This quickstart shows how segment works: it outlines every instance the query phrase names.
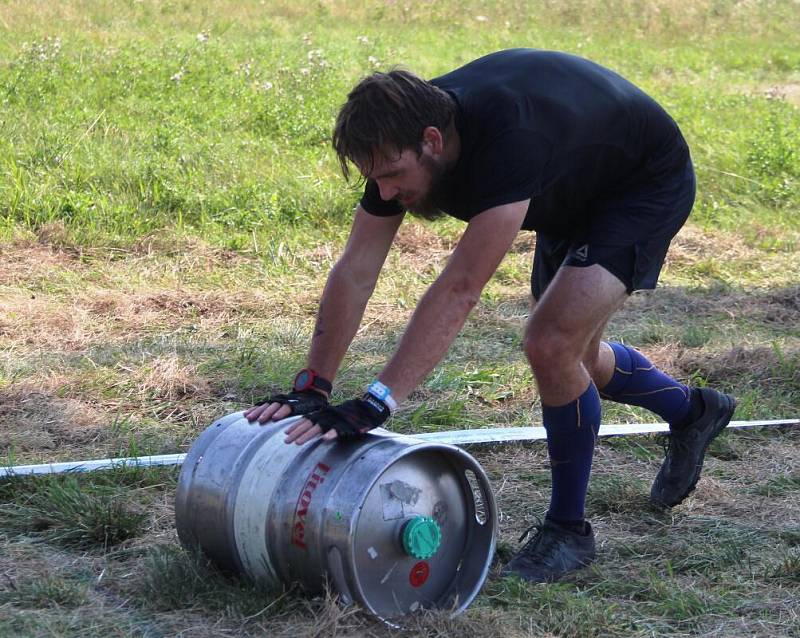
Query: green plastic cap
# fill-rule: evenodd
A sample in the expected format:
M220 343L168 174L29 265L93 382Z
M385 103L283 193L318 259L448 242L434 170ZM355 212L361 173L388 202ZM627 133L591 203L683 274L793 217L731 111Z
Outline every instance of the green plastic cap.
M438 524L433 518L424 516L417 516L404 525L402 533L402 541L403 547L406 553L411 556L418 559L427 559L434 555L441 545L441 531Z

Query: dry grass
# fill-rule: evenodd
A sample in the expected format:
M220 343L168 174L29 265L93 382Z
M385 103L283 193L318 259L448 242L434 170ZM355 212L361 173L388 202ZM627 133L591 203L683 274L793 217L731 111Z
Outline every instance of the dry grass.
M28 285L33 282L52 276L55 271L66 268L77 269L80 265L75 256L53 246L40 244L30 241L20 241L3 245L3 268L0 272L0 285L7 286Z
M434 231L432 225L423 223L403 223L400 228L393 244L393 249L399 251L403 256L404 260L410 258L421 260L426 267L447 256L454 246L454 241L443 238Z
M610 509L596 505L591 517L602 546L597 564L565 585L512 588L510 584L491 579L485 593L465 615L452 619L442 613L430 612L405 620L406 631L396 631L350 608L342 608L331 593L311 600L295 593L266 596L212 572L175 550L170 488L148 506L151 516L147 534L126 543L120 550L88 558L19 538L5 545L0 562L6 581L6 599L17 611L17 626L33 616L38 627L60 627L60 636L80 631L89 636L124 635L157 627L163 635L317 637L323 636L392 638L402 636L541 636L629 635L616 617L624 606L640 608L637 623L651 624L659 635L669 630L661 614L701 613L687 619L696 634L717 631L722 635L783 635L779 626L764 617L768 608L790 621L795 593L791 583L796 571L791 558L767 561L782 530L800 529L797 508L778 498L765 498L747 491L756 478L747 472L716 478L730 463L709 457L706 473L693 496L666 516L634 508ZM501 550L514 549L517 536L543 508L547 498L547 459L543 444L479 447L471 449L492 478L501 513ZM750 580L771 579L785 584L785 596L761 589L759 604L740 603L733 618L724 603L711 599L710 584L726 569L748 572ZM644 462L605 440L598 447L595 464L595 482L617 477L628 485L633 478L647 485L657 468L658 460ZM755 434L735 433L744 440L747 457L735 466L748 471L773 465L778 450L785 459L798 456L799 437L793 432L778 438L757 438ZM147 559L157 547L172 548L155 564ZM624 494L600 491L597 497L620 503ZM653 439L643 436L640 441L616 440L652 447ZM647 569L678 571L673 577L659 576ZM74 620L66 621L65 609L75 610ZM53 606L53 596L62 602Z
M703 229L691 224L684 227L673 240L665 265L665 272L685 284L701 285L709 283L732 286L746 284L757 287L765 280L769 280L771 285L781 285L790 286L796 282L792 274L800 265L795 247L800 237L794 229L759 225L755 220L750 220L748 228L732 231Z
M742 386L747 385L767 391L774 390L778 387L796 388L800 387L800 349L794 348L785 352L769 347L746 348L736 347L718 355L686 353L681 359L679 365L687 373L699 372L711 385L728 387L736 385Z
M315 209L330 194L340 215L345 199L319 147L294 139L323 124L349 80L371 67L368 56L397 61L430 75L476 51L522 44L580 52L645 83L685 125L703 179L695 218L675 239L659 291L634 295L609 326L609 334L641 348L656 364L684 379L726 387L740 398L739 418L792 417L800 406L799 235L792 216L795 194L759 187L777 166L795 146L790 105L798 102L794 41L796 7L790 2L647 0L548 0L527 20L517 18L526 7L516 0L444 2L224 2L175 3L152 0L109 3L5 0L0 15L0 70L31 73L13 97L14 75L5 75L12 111L3 163L6 189L18 222L0 248L0 453L17 463L182 451L213 418L247 405L255 397L283 389L303 358L325 274L342 246L345 229ZM0 500L17 508L17 526L0 525L0 635L17 636L492 636L798 636L798 584L800 436L794 431L730 432L714 442L696 492L670 513L650 510L646 493L663 455L656 438L609 439L598 444L588 509L601 546L598 564L561 584L534 587L492 578L467 614L455 619L434 612L410 619L403 633L339 604L331 593L312 599L293 591L270 595L220 574L179 551L173 523L174 473L130 469L78 479L85 497L116 489L135 514L147 513L144 530L112 547L60 547L39 528L59 484L24 480L0 483ZM519 340L527 315L533 234L522 233L446 359L394 419L399 431L538 423L538 400ZM384 363L421 294L446 262L459 226L405 223L335 388L340 398L357 391ZM492 479L501 514L499 567L517 546L517 538L548 506L550 469L543 444L473 449ZM172 220L177 208L199 218L204 239L150 229L133 239L143 215ZM137 72L151 96L130 91L145 115L137 120L128 101L80 95L79 84L87 79L116 96L122 79ZM253 116L280 89L306 98L281 102L280 122L297 128L252 132ZM48 36L61 38L59 58L25 66L26 40L51 46ZM333 65L318 78L293 77L312 49L322 48ZM94 223L41 222L78 212L72 195L93 200ZM195 51L201 31L208 40L207 55L193 59L181 86L168 79ZM652 420L644 411L606 404L606 421ZM242 76L247 58L289 51L288 60L253 62L253 76ZM142 202L144 191L174 187L177 198ZM272 188L290 203L259 217ZM85 134L92 105L106 113L90 136ZM755 146L769 168L763 175L747 163ZM64 144L72 155L62 168L51 161ZM243 91L242 110L228 109L231 92ZM195 110L199 92L206 90L213 108ZM276 90L254 94L250 84L267 80ZM174 107L174 120L144 122ZM121 157L104 157L111 139ZM152 153L152 142L173 146Z
M310 8L285 1L264 4L244 5L234 2L198 2L192 12L168 11L156 0L143 0L118 10L114 19L99 30L94 22L96 16L91 7L79 2L55 4L41 1L29 2L10 0L3 5L4 10L0 17L0 24L9 30L18 29L34 24L62 24L74 29L87 29L91 27L103 41L112 41L111 36L123 26L126 33L130 33L139 16L159 15L165 24L140 26L143 35L154 37L167 27L198 31L209 22L208 16L227 16L243 29L257 24L268 15L277 23L280 19L293 20L314 16ZM657 35L665 31L686 31L704 25L709 29L709 35L725 27L728 21L736 21L753 13L751 2L736 2L725 11L719 11L711 0L704 0L687 4L682 0L617 0L611 5L619 21L625 16L635 16L641 34ZM434 0L426 0L407 6L400 5L392 0L371 2L357 8L343 0L328 0L322 5L325 12L338 19L373 13L384 7L396 13L400 21L441 17L446 8L436 7ZM544 2L539 10L552 22L571 19L582 22L599 17L594 4L579 0L566 2ZM468 13L462 18L472 20L481 12L491 15L490 7L469 4L463 8ZM595 26L613 26L615 20L606 21ZM451 10L456 17L459 13Z
M742 237L733 233L716 231L712 233L696 226L688 225L681 229L671 244L667 259L667 267L678 266L690 266L709 259L709 257L726 262L740 261L753 258L759 255L759 251L750 248ZM709 251L713 245L713 254Z
M0 272L0 285L5 287L0 315L0 343L7 349L22 348L27 351L38 350L67 352L84 351L92 346L123 340L131 341L157 330L168 332L192 321L201 330L212 332L221 329L244 316L268 319L280 316L289 305L287 301L277 303L279 294L257 285L238 291L234 288L199 289L190 282L183 283L188 272L193 277L236 265L241 259L231 260L226 253L191 252L174 261L161 254L123 259L113 256L99 262L74 256L60 249L25 243L3 252L3 268ZM121 283L130 276L133 267L138 283Z
M23 456L36 455L50 455L57 451L62 453L66 451L72 454L83 454L88 449L93 449L106 437L107 433L102 415L92 404L71 398L62 398L37 388L21 386L10 390L0 389L0 421L3 425L0 429L0 449L7 451L12 450Z
M142 370L134 372L134 381L142 393L157 399L164 399L172 401L179 401L194 398L211 398L209 385L208 381L198 375L196 366L183 364L178 357L174 356L158 357Z
M800 83L796 82L787 82L783 83L779 83L761 84L755 87L740 87L737 92L750 96L760 96L775 100L784 100L796 106L800 106Z

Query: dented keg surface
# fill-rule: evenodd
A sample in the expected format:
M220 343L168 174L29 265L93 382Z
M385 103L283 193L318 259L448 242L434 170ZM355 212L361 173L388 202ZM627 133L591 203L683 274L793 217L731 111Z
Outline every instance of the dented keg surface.
M251 424L238 412L216 422L201 435L189 451L180 475L176 498L176 526L182 544L199 548L218 565L269 585L298 582L311 592L323 591L326 581L334 586L344 603L355 602L386 621L423 608L449 609L456 613L463 611L477 595L487 575L494 552L497 523L496 507L487 477L477 462L468 453L452 445L428 442L379 430L353 440L332 443L318 439L302 446L284 444L284 431L297 417L262 426Z

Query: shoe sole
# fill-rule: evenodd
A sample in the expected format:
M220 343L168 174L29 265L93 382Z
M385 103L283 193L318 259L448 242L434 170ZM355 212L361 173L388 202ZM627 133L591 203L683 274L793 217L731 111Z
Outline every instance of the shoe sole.
M669 508L679 504L684 501L695 488L701 474L706 452L711 443L727 426L731 421L737 405L735 398L728 394L720 393L721 396L727 404L727 409L721 413L713 430L702 449L691 481L686 491L673 502L669 503L655 496L651 492L651 501L655 504L662 507Z
M590 567L594 561L594 559L557 575L551 575L546 578L536 578L527 576L521 573L510 570L503 570L499 575L498 580L504 580L509 578L513 578L525 582L529 583L550 584L558 582L564 578L578 573Z

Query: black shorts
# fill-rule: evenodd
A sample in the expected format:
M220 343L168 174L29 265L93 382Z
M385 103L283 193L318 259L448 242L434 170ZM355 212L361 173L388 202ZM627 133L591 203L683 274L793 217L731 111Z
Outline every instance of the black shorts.
M531 279L531 290L535 299L539 299L562 265L584 267L599 264L625 284L628 294L635 290L655 288L670 242L688 218L695 199L696 182L693 166L690 160L684 169L673 177L662 180L657 184L598 201L595 213L587 225L570 238L557 238L538 233L537 237Z

